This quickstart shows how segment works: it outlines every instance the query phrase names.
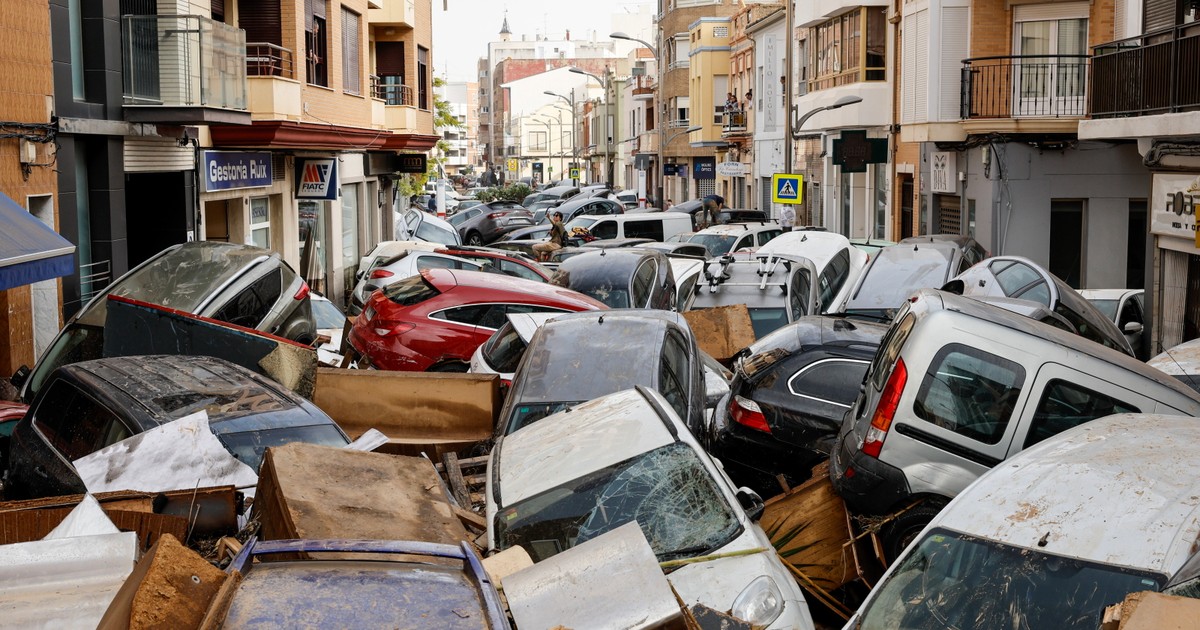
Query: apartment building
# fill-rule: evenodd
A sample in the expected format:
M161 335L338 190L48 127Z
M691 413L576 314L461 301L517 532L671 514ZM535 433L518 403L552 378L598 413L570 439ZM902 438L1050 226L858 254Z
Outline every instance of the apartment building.
M440 129L441 135L447 146L444 167L447 175L465 174L479 170L478 147L478 84L474 82L448 82L435 90L445 101L460 126Z
M741 141L740 151L743 162L749 162L741 169L745 174L740 187L746 192L733 198L737 206L763 210L773 217L778 217L782 209L772 204L771 178L775 173L789 173L785 160L785 139L786 115L784 107L784 92L781 80L785 75L785 58L787 42L784 7L776 5L749 6L744 16L735 16L735 33L744 31L746 42L742 51L735 43L731 79L734 98L740 97L740 112L745 118L739 122L736 111L726 122L726 137ZM739 132L744 127L748 133Z
M4 137L0 141L0 226L6 233L8 247L17 246L16 251L9 249L0 264L0 377L10 376L22 365L31 365L61 327L60 281L56 277L71 274L77 269L70 245L48 231L58 231L60 216L67 210L57 193L53 90L50 13L47 0L10 0L0 10L0 63L6 70L6 79L0 86L0 129Z
M693 192L697 198L717 193L716 163L725 161L729 145L723 138L725 115L729 95L730 41L731 17L700 17L688 26L689 48L688 101L689 113L687 135L689 147L701 153L691 157L691 179L694 183ZM688 198L686 189L676 189L680 199Z
M652 202L660 207L663 201L658 198L658 188L662 180L658 154L659 129L655 114L655 88L657 73L657 65L653 50L642 47L632 52L629 58L631 73L623 88L621 99L623 104L621 118L624 129L619 151L624 169L618 183L624 188L638 191L639 199L645 199L647 206Z
M1200 249L1197 245L1197 210L1200 206L1200 4L1186 0L1118 0L1113 7L1113 31L1109 40L1100 39L1092 47L1089 97L1090 119L1079 122L1079 143L1113 143L1135 152L1130 160L1138 158L1149 179L1141 178L1142 187L1129 190L1129 207L1127 265L1130 270L1127 286L1136 287L1138 245L1150 244L1144 276L1151 329L1151 353L1158 353L1183 341L1200 338ZM1099 250L1096 257L1113 255L1112 251Z

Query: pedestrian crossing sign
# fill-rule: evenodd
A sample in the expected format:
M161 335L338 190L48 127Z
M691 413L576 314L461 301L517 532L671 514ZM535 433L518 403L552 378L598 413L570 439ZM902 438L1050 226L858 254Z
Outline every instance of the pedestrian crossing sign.
M772 177L772 202L782 204L800 204L803 200L803 175L783 174L776 173Z
M570 179L576 180L580 178L580 168L571 167L569 172L570 176Z

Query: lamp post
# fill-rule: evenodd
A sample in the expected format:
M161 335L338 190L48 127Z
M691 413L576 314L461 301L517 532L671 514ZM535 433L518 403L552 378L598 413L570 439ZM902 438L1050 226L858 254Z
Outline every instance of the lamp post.
M604 176L607 184L611 189L612 185L612 176L610 159L610 135L613 131L610 127L609 119L611 115L610 111L611 103L609 96L609 76L607 70L603 79L596 75L575 67L570 67L570 72L586 76L595 80L601 85L604 90L604 110L602 127L604 131L603 136L605 143L605 153Z
M659 135L660 139L665 138L662 116L663 111L661 99L661 60L659 56L659 48L641 39L632 37L625 33L619 31L610 34L609 38L637 42L649 49L654 57L656 77L655 83L656 91L654 103L655 111L655 130ZM660 206L665 204L663 183L662 166L665 162L665 141L659 148L659 172L656 178L658 184L656 192L657 196L657 202Z
M559 149L560 165L560 174L562 173L563 163L563 147L561 130L562 124L561 114L557 119L552 118L547 114L537 114L546 118L546 120L532 119L538 122L547 125L548 138L553 138L554 136L551 125L557 123L559 127L558 139L560 145ZM547 142L547 163L553 158L553 141L552 139Z
M578 151L578 143L576 113L574 91L572 90L570 97L565 96L548 90L543 92L546 95L553 96L567 102L570 106L572 125L572 163L576 163ZM579 183L572 178L576 185Z
M817 108L808 112L795 121L792 127L792 139L798 140L801 134L800 131L806 121L813 116L823 111L837 109L849 105L860 103L863 99L858 96L844 96L832 104L827 106Z
M663 133L663 137L667 139L663 143L663 149L672 141L679 136L702 130L703 126L692 126L675 133L668 137ZM664 205L663 209L666 210L665 205L665 200L660 200L660 204ZM665 156L664 158L664 167L665 165Z

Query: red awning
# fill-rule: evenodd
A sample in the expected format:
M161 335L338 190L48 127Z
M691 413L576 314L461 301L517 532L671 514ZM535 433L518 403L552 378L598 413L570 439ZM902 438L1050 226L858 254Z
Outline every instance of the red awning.
M435 135L395 133L384 130L289 121L254 121L251 125L210 127L213 146L217 148L242 148L389 151L427 151L434 147L439 137Z

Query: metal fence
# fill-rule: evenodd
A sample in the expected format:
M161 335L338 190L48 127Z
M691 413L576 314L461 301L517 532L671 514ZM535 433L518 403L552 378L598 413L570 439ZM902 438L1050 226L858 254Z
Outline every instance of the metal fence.
M1090 109L1093 117L1102 118L1177 112L1200 109L1200 24L1192 23L1094 47L1092 65L1093 86Z
M255 42L246 44L246 71L248 76L272 76L291 79L295 79L294 68L294 58L291 50L275 44Z
M245 34L243 30L197 15L158 16L154 15L124 15L122 19L122 48L124 101L128 105L203 106L245 110L247 101Z
M371 75L371 95L375 98L382 100L388 105L397 105L414 106L413 89L402 83L402 77L397 75L387 75L381 76Z
M1088 69L1090 57L1086 55L1026 55L972 58L963 61L961 89L961 119L1030 117L1035 118L1081 117L1087 114Z

